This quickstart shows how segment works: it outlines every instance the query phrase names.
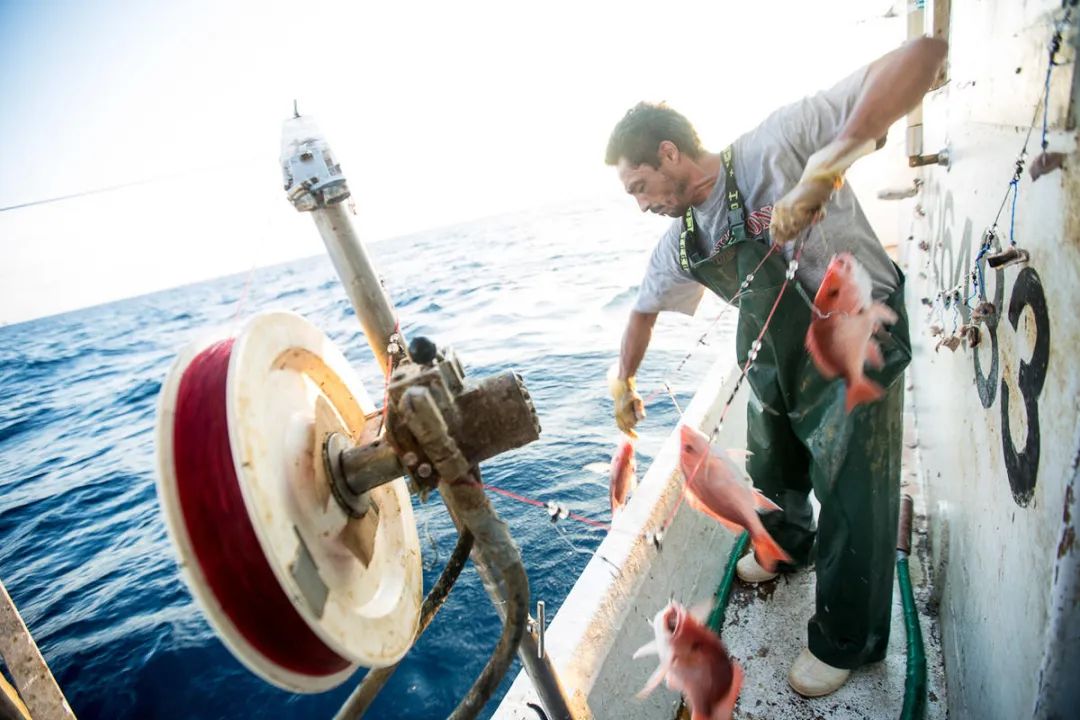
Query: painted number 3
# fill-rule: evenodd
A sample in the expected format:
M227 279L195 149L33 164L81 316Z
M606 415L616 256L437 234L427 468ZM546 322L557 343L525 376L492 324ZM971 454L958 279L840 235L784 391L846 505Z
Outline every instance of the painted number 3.
M1012 398L1007 384L1003 378L1000 385L1004 460L1013 497L1019 505L1026 506L1033 496L1040 458L1040 433L1038 409L1038 398L1045 382L1049 359L1050 341L1050 326L1045 295L1038 272L1026 266L1020 272L1014 285L1008 309L1008 320L1014 330L1019 329L1019 320L1025 307L1031 307L1036 331L1033 351L1029 361L1020 360L1017 385L1025 411L1027 432L1023 448L1019 450L1015 446L1010 425L1010 405ZM992 332L996 335L996 326Z

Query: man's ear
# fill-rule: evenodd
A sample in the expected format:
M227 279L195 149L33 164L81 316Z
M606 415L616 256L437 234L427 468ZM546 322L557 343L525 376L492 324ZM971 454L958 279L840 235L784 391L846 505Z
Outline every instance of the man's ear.
M664 140L659 143L657 157L658 161L661 165L666 160L671 163L677 163L681 155L679 148L672 141Z

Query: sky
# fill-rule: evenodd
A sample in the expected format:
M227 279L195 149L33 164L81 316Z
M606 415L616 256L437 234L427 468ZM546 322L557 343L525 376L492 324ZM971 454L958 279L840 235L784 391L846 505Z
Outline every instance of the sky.
M359 234L370 242L504 212L623 192L603 155L610 130L626 110L641 99L666 101L693 121L707 148L718 150L775 108L833 83L903 40L904 17L886 19L889 0L651 2L318 2L141 2L0 0L0 140L0 208L117 185L122 189L0 212L0 323L16 322L324 252L314 224L285 201L278 164L281 127L296 99L301 114L314 116L342 165L355 199Z

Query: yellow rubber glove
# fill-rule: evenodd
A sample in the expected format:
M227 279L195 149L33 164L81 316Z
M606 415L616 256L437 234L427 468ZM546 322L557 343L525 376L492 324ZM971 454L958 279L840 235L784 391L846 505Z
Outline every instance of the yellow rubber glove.
M646 415L642 398L636 391L636 379L632 376L624 380L614 376L609 378L609 387L614 403L614 412L616 423L620 430L632 438L637 438L637 434L633 429L637 422L644 419Z
M773 205L770 230L773 241L779 245L793 239L808 226L821 220L825 215L824 207L834 191L843 186L845 172L857 159L874 151L877 146L876 141L836 140L810 157L799 181L794 188Z

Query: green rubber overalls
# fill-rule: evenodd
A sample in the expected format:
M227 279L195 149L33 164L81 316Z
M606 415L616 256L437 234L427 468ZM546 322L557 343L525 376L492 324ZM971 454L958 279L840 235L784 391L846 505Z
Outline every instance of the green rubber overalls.
M899 321L880 336L885 366L866 375L887 389L882 399L845 413L845 385L842 379L824 380L803 347L812 312L792 281L781 298L747 378L752 390L748 405L747 470L756 487L784 509L762 516L766 528L799 566L816 562L816 612L809 622L809 649L819 659L837 668L851 668L884 659L889 636L901 469L903 387L902 374L912 355L903 300L903 277L898 268L899 286L885 303L899 315ZM745 209L735 179L731 146L723 154L730 234L728 242L707 259L697 256L692 209L686 212L680 244L680 262L699 282L730 303L752 273L737 303L739 310L736 343L738 363L743 366L783 284L788 265L777 251L758 269L770 246L767 230L755 238L745 235ZM821 506L815 532L809 493L813 490Z

